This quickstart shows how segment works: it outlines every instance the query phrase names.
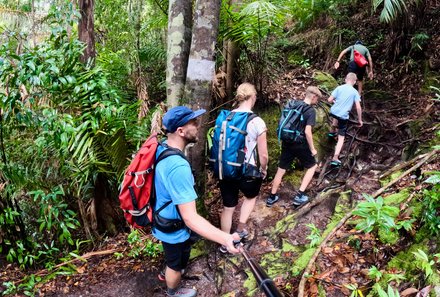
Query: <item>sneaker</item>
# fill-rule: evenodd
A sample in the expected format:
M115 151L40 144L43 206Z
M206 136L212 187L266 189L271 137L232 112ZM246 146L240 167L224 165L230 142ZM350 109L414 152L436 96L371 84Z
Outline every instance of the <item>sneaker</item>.
M266 202L266 206L269 207L273 206L273 204L274 204L279 200L279 196L278 195L274 195L272 194L267 198Z
M240 232L236 231L238 234L241 240L242 239L246 239L248 237L249 233L246 229L244 229Z
M337 136L337 132L330 132L326 135L328 135L328 137L333 137Z
M227 254L228 252L227 247L223 245L222 244L219 248L219 251L223 254Z
M165 269L163 269L158 275L158 279L161 281L165 281L166 280L165 277ZM185 273L185 269L182 269L181 272L182 277Z
M309 201L309 197L304 194L298 194L293 198L293 202L292 203L294 207L298 207L308 202Z
M166 296L170 296L187 297L193 297L197 296L197 290L190 288L179 287L181 288L176 289L172 295L167 289L166 294Z
M341 161L337 160L332 160L330 163L332 166L337 167L341 166Z

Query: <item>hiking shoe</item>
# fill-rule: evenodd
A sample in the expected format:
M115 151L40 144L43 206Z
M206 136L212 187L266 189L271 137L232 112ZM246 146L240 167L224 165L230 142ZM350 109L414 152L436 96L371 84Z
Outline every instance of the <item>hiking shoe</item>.
M341 161L337 160L332 160L330 163L332 166L337 167L341 166Z
M328 135L328 137L333 137L337 136L337 132L330 132L326 135Z
M236 231L238 234L241 240L242 239L246 239L248 237L249 233L246 229L244 229L241 231L242 232Z
M273 204L274 204L279 200L279 196L278 195L274 195L272 194L267 198L266 202L266 206L269 207L273 206Z
M309 197L307 195L303 194L297 194L293 199L293 200L292 204L295 208L300 206L308 202L309 201Z
M223 254L227 254L228 252L227 247L223 245L222 244L219 248L219 251Z
M163 269L158 275L158 279L161 281L165 281L166 280L165 277L165 269ZM185 269L182 269L181 271L181 275L184 275L185 271Z
M168 289L166 292L166 296L170 296L187 297L193 297L197 296L197 290L191 288L187 288L181 287L173 291L175 292L171 293L170 293Z

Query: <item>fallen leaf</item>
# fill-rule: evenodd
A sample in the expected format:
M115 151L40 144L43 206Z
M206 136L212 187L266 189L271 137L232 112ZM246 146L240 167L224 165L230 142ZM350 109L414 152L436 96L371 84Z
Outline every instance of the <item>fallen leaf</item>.
M421 290L416 296L417 297L427 297L429 294L431 290L431 286L430 285L426 287Z
M342 267L344 268L338 269L338 273L339 272L343 274L348 273L350 270L350 268L346 267Z
M310 287L309 291L310 291L311 294L316 295L318 292L318 287L316 283L313 283Z
M76 268L76 271L80 274L84 273L86 269L86 265L83 265L83 266Z
M355 263L355 259L353 254L351 253L347 254L342 255L348 260L348 263L349 261L352 265L353 264Z
M400 296L403 297L409 296L418 292L419 291L415 288L408 288L406 289L400 293Z
M329 247L324 247L322 250L323 253L325 254L329 254L333 252L333 248Z
M315 279L325 279L330 275L337 269L333 268L331 269L326 271L320 274L315 276Z

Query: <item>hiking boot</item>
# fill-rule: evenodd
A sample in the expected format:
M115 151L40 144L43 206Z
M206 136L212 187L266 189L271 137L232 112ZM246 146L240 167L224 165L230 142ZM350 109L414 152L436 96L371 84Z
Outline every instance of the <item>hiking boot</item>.
M266 206L269 207L273 206L273 204L274 204L279 200L279 196L275 194L276 195L272 194L269 194L271 195L267 198L266 202Z
M239 232L240 231L236 231L238 234L240 238L240 240L242 239L246 239L248 237L249 233L246 229L243 229L243 230Z
M158 279L161 281L165 281L166 280L165 277L165 269L166 269L166 268L161 271L160 272L158 275ZM182 269L181 272L182 277L185 273L185 269Z
M197 290L190 288L179 287L178 289L172 291L175 291L172 293L171 294L169 290L166 291L166 296L170 296L187 297L193 297L197 296Z
M227 254L228 252L227 247L223 245L222 244L219 248L219 251L223 254Z
M309 197L307 195L303 194L297 194L293 199L292 206L296 208L308 202L309 201Z

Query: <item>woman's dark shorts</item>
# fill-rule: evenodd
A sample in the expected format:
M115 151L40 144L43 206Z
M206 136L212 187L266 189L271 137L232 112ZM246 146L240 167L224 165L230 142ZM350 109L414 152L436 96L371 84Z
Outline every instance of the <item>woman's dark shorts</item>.
M338 135L343 136L345 136L348 128L348 119L343 119L331 113L330 112L330 116L338 120Z
M221 193L223 200L223 205L226 207L235 207L238 203L238 199L239 191L241 191L247 199L251 199L256 197L259 193L262 182L262 178L252 179L246 179L242 178L241 180L220 180L219 183Z
M351 61L348 66L348 72L352 72L356 74L359 81L363 81L364 76L366 72L366 66L362 67L360 67L355 63L357 62Z
M296 157L300 161L303 166L308 169L312 167L317 163L309 148L307 142L299 144L293 143L282 142L281 154L279 160L279 168L287 170L291 168L293 161Z
M191 247L191 242L188 238L185 242L173 244L162 242L163 247L165 256L166 265L171 269L179 272L183 269L185 269L188 263L190 255Z

